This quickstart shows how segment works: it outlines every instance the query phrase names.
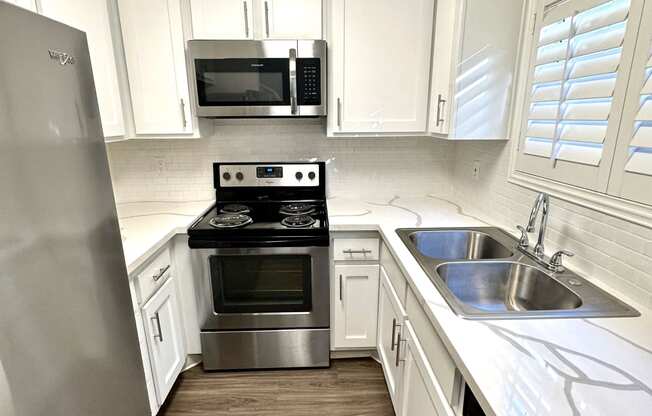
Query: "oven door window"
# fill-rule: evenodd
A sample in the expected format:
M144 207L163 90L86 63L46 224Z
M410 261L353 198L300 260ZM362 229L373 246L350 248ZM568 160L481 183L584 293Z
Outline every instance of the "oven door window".
M215 313L247 313L270 312L302 312L311 310L311 257L307 255L263 255L227 256L211 256L209 260Z
M251 106L290 105L289 68L289 60L284 58L266 58L262 59L195 59L198 101L200 106Z

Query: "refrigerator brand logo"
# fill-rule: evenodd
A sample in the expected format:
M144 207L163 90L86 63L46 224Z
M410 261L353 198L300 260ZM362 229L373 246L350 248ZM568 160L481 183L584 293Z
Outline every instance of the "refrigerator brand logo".
M265 65L263 64L260 63L256 64L250 64L251 67L262 67Z
M74 64L75 62L75 58L67 53L55 50L50 49L48 52L51 59L58 60L59 64L63 66L64 66L68 64Z

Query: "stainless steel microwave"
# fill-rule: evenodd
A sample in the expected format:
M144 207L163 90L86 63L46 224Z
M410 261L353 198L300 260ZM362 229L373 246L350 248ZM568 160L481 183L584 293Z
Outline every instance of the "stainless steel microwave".
M326 42L322 40L189 40L188 45L191 83L195 112L198 117L220 118L237 117L313 117L326 115L327 68L326 63L327 51Z

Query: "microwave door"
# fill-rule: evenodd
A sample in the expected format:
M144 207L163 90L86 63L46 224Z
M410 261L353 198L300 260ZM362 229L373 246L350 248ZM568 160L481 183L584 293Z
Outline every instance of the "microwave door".
M200 110L207 110L206 116L237 116L248 115L255 116L278 115L292 115L292 86L289 58L231 58L227 59L195 59L196 81L198 106Z

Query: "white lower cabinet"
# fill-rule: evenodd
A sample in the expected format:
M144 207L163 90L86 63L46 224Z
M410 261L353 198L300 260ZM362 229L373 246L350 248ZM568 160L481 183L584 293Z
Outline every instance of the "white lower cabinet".
M166 283L152 296L142 308L142 313L156 390L158 405L162 404L184 366L186 356L181 314L178 302L174 278L170 277Z
M399 391L397 416L454 416L454 412L448 403L441 386L437 383L437 379L430 366L423 350L409 321L405 321L401 337L397 344L397 349L404 349L397 354L402 365L402 376Z
M381 265L380 274L380 283L378 309L377 348L378 354L381 361L391 399L396 411L398 412L397 403L397 392L400 376L400 362L398 361L397 340L401 333L406 317L406 313L383 267Z
M379 264L339 264L334 267L334 274L335 280L332 286L334 291L333 302L334 315L333 332L333 348L376 348L377 307L379 272Z

